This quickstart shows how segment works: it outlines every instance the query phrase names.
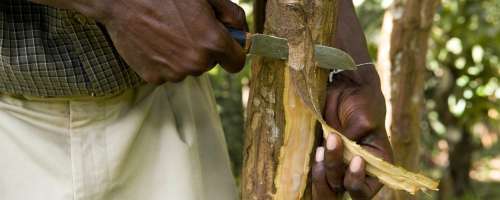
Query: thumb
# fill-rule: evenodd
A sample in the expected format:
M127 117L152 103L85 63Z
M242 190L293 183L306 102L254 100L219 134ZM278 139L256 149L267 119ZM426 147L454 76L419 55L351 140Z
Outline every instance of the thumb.
M227 27L233 28L244 31L248 32L248 25L246 20L246 16L244 11L241 7L229 0L207 0L214 10L216 16L219 21Z
M220 27L226 36L231 39L227 44L224 52L217 56L217 60L220 65L228 72L233 73L239 72L244 67L246 58L246 54L244 50L237 41L231 38L227 28L233 28L247 32L248 28L246 20L246 16L242 8L237 5L229 0L206 0L210 4L214 11L215 16L220 23Z

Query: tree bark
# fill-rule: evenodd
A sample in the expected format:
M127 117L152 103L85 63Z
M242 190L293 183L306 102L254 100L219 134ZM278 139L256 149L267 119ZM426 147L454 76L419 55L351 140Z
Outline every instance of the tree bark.
M395 156L394 157L397 164L412 171L418 171L420 136L421 130L420 126L422 115L424 96L423 98L426 59L430 30L432 26L433 18L440 0L396 0L391 8L386 11L382 33L382 43L379 50L378 61L377 67L380 74L384 94L387 100L387 122L388 132ZM414 199L416 198L404 192L397 192L392 195L383 194L379 195L378 199ZM388 192L385 188L383 191Z
M253 7L253 9L254 29L253 29L255 33L262 33L264 32L264 28L266 12L266 8L267 0L254 0Z
M306 188L309 170L309 159L314 144L317 124L315 115L301 98L295 75L298 71L306 78L313 90L314 100L313 104L319 108L323 101L326 90L327 72L316 67L313 60L313 43L329 44L329 40L334 32L336 5L336 0L269 0L267 5L265 33L289 39L290 52L289 61L280 61L263 58L257 58L253 60L250 98L248 106L245 130L245 137L244 164L242 174L242 199L256 199L260 200L275 199L284 200L301 199Z

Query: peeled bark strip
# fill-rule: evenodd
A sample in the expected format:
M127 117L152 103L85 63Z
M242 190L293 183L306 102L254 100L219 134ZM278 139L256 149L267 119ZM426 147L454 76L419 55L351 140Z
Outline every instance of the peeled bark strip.
M423 175L411 172L399 167L386 162L370 153L354 142L350 140L334 129L322 122L324 131L334 133L341 136L345 148L344 153L344 162L349 163L352 158L357 155L362 157L367 162L366 169L368 174L378 178L386 186L392 189L405 191L413 195L418 191L437 190L438 182L435 181ZM327 136L325 133L325 139Z

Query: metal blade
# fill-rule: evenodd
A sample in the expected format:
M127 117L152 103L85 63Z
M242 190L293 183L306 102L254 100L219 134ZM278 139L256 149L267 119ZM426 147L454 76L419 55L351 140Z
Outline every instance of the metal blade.
M286 39L268 35L260 34L254 34L251 39L251 46L249 52L249 54L257 55L277 59L284 60L288 59L288 42ZM354 70L356 67L354 61L350 55L343 51L339 49L334 48L321 45L315 45L315 58L321 68L328 69Z

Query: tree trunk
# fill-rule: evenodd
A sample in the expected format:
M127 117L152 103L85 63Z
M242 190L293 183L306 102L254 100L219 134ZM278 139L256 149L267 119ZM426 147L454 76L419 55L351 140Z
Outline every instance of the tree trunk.
M462 134L460 139L458 143L454 146L454 150L450 153L450 165L449 163L450 174L453 182L453 186L454 194L456 198L463 198L471 189L471 182L470 178L469 173L471 169L472 161L472 153L475 148L473 142L472 134L468 131L466 127L462 127Z
M440 0L396 0L391 8L386 11L382 34L382 43L379 50L378 61L378 69L382 82L383 91L387 101L387 126L391 144L395 153L395 162L399 165L407 169L414 171L418 171L420 136L421 129L420 126L422 114L424 96L423 98L426 58L430 31L436 9L439 4ZM395 192L394 196L385 194L378 199L415 199L415 196L411 196L404 192ZM389 191L385 189L381 191Z
M290 52L289 61L281 61L264 58L257 58L253 60L250 98L248 106L245 133L244 164L242 174L242 200L265 200L270 199L289 200L302 198L307 184L310 156L314 143L317 123L315 113L311 112L301 97L294 73L301 72L309 82L307 86L312 86L315 106L323 105L322 100L325 94L327 73L314 65L313 58L313 43L329 44L329 40L334 32L336 5L336 0L269 0L267 5L265 33L289 39Z
M254 25L253 29L255 33L263 33L264 31L264 27L266 14L266 10L267 0L254 0L253 5L253 17Z

